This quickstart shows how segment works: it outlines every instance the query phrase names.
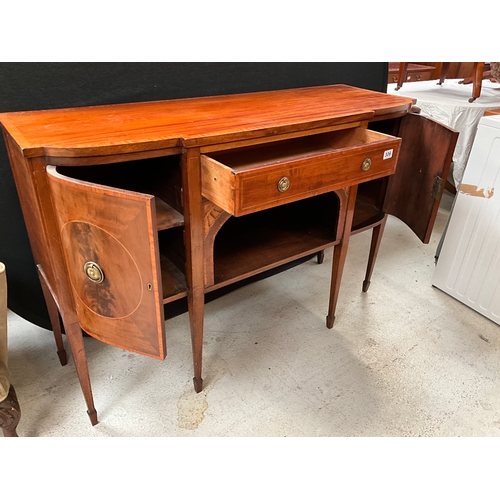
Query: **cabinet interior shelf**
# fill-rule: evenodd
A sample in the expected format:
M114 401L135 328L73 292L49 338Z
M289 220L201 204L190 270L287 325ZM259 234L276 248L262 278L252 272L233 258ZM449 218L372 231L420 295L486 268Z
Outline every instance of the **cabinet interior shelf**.
M156 212L157 226L157 230L160 231L174 227L183 226L184 224L184 216L160 198L155 197Z
M165 304L187 296L187 283L184 275L165 255L161 255L160 258L161 274L163 294L163 303Z

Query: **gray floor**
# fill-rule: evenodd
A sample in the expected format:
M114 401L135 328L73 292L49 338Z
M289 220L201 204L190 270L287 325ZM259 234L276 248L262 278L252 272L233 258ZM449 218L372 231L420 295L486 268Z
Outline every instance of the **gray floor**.
M101 343L89 337L85 340L99 424L91 427L72 360L63 368L58 361L52 333L34 326L9 312L9 365L22 410L22 418L17 432L22 436L434 436L500 436L500 327L431 286L435 251L449 213L452 197L445 193L430 245L422 245L409 229L396 218L389 219L369 292L362 294L361 287L371 234L367 231L351 239L334 329L328 330L325 325L332 251L327 252L323 265L313 260L286 272L248 286L206 305L204 361L205 389L197 395L192 388L192 363L187 313L166 322L168 354L164 361L151 360Z

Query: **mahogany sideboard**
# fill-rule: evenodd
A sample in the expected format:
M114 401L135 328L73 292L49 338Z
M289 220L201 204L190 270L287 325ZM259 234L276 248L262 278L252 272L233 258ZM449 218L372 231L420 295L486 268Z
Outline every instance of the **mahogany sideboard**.
M67 363L61 333L65 331L93 426L97 423L82 332L108 344L162 360L167 355L163 305L187 297L192 343L195 391L202 391L202 350L205 293L301 258L317 255L320 262L325 248L334 247L327 327L332 328L350 234L374 227L372 245L364 288L368 286L387 214L391 213L405 221L424 242L428 242L456 140L456 132L426 118L410 113L414 100L343 85L322 86L211 97L0 114L0 118L30 240L62 364Z

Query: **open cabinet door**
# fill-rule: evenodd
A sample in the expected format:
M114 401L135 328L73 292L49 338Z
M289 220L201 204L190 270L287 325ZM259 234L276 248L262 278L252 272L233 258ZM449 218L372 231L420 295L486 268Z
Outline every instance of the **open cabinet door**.
M66 265L72 288L75 307L81 328L90 335L106 343L141 354L160 359L166 356L164 321L154 196L99 185L71 178L60 174L54 166L47 166L47 172L55 214L57 218Z
M452 157L458 137L458 132L433 120L417 114L409 114L402 118L398 135L402 138L402 143L397 166L395 174L389 177L383 209L386 213L396 216L410 227L423 243L429 242L438 208L452 161Z

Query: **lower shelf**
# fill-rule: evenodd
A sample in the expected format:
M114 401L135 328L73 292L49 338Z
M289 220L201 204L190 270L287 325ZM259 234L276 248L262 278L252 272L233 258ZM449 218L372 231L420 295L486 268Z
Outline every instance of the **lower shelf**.
M305 256L313 254L338 243L336 239L339 209L338 197L333 193L323 195L241 217L232 217L221 228L214 242L214 284L209 290L243 279Z

